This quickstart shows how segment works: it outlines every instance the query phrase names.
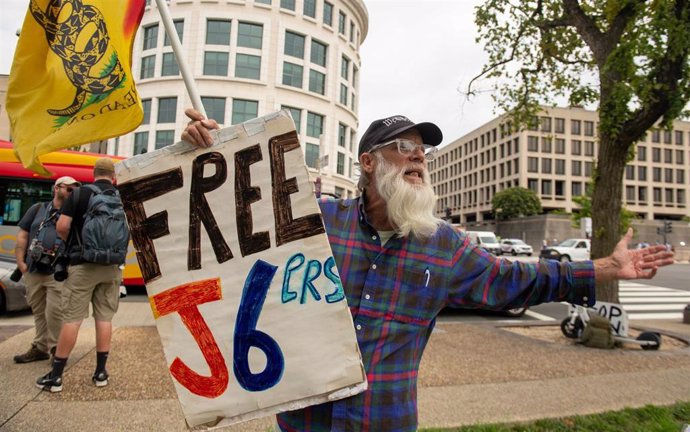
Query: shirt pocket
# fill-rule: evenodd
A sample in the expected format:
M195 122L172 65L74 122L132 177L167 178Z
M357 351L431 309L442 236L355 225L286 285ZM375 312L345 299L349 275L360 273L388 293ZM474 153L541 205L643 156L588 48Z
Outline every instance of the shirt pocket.
M396 304L396 309L394 314L397 321L410 321L426 325L428 321L434 319L440 310L444 307L446 299L445 291L439 283L441 279L434 281L433 271L416 269L410 270L405 270L398 297Z

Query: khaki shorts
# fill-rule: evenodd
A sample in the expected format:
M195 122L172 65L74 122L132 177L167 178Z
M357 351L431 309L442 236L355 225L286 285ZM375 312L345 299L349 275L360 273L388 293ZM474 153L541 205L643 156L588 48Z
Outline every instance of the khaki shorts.
M64 281L63 292L63 322L67 323L80 321L88 317L89 303L93 304L93 317L99 321L111 321L118 309L119 301L119 286L123 275L118 265L102 265L90 263L83 263L68 268L68 278Z

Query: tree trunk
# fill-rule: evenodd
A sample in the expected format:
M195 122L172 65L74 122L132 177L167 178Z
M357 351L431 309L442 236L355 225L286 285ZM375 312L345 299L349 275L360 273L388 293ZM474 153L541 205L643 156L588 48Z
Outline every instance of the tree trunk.
M626 163L624 146L606 133L600 133L600 139L597 166L592 202L592 259L606 257L612 253L621 236L619 231L622 202L622 181ZM596 283L597 300L602 301L618 303L618 281L602 283Z

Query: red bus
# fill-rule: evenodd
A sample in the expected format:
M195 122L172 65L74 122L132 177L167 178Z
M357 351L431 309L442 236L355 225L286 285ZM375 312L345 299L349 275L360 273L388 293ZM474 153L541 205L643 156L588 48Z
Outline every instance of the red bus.
M11 142L0 140L0 255L14 259L14 250L16 243L17 224L30 206L39 201L48 201L52 199L52 187L55 180L62 176L70 176L83 183L93 183L93 165L97 159L106 156L116 160L122 160L122 157L75 151L64 150L49 153L40 157L41 161L46 168L53 173L52 177L43 177L29 170L25 169L15 156ZM143 280L131 242L123 275L123 283L127 286L143 286Z

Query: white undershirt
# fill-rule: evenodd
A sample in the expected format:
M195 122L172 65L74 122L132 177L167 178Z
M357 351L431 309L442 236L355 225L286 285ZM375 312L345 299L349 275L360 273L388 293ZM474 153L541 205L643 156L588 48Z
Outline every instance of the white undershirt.
M392 230L388 231L378 231L379 236L381 240L381 244L382 246L386 244L396 233L396 231L395 230Z

